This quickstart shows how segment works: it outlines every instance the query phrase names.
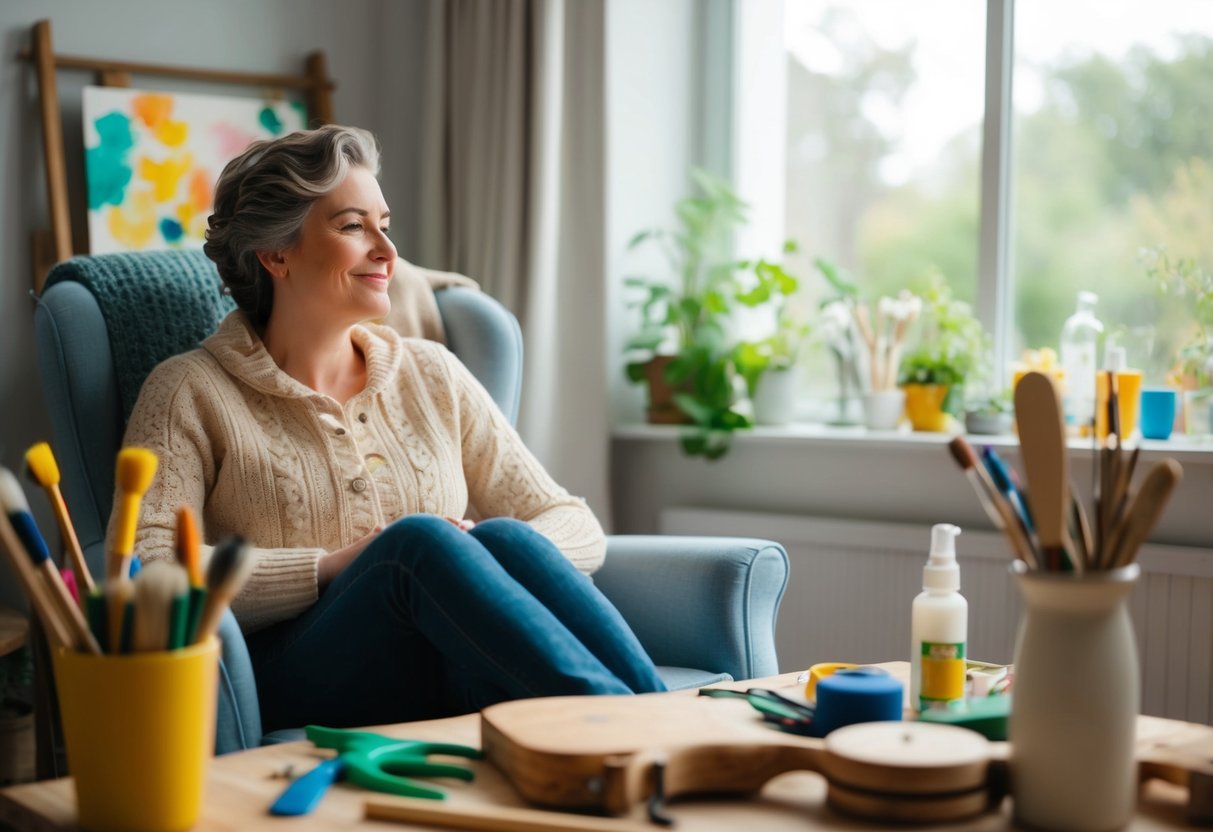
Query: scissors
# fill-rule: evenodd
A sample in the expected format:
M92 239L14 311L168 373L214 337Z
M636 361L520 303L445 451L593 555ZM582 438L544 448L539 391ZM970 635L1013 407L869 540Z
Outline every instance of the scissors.
M454 744L395 739L368 732L328 728L309 724L305 736L319 748L335 749L339 756L324 761L289 785L269 809L272 815L301 815L309 813L319 802L329 785L343 778L366 789L411 797L443 800L444 792L414 782L403 775L447 777L468 781L474 780L473 770L459 765L427 762L428 754L438 754L476 759L482 758L482 752L471 747Z

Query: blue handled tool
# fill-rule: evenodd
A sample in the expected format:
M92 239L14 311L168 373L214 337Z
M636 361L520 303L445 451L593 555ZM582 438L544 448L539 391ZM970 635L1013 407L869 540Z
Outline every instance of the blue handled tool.
M345 763L340 756L321 762L313 769L291 782L269 809L270 814L281 816L295 816L308 814L314 809L327 790L328 786L340 779L345 767Z
M1022 521L1026 532L1030 534L1034 532L1034 526L1027 501L1023 493L1015 483L1009 467L1006 463L992 448L987 446L983 450L981 455L991 479L1011 504Z
M270 808L270 813L276 815L305 815L316 806L330 784L343 779L367 789L406 796L442 800L446 796L441 791L418 784L403 775L445 777L471 781L475 774L468 768L458 765L428 762L428 754L438 754L476 759L483 755L479 750L463 745L395 739L368 732L307 726L306 735L317 747L335 749L339 756L324 762L291 783Z

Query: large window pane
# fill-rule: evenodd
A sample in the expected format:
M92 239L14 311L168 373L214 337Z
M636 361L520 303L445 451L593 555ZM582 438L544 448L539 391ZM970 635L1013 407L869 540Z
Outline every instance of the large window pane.
M1213 127L1208 106L1213 85L1213 3L1203 0L1066 0L1016 0L1012 217L1016 347L1057 347L1063 320L1074 311L1077 290L1088 289L1101 296L1095 313L1105 325L1105 336L1127 347L1130 364L1146 371L1148 383L1159 383L1174 364L1177 348L1192 335L1192 311L1181 302L1158 299L1139 251L1164 246L1173 257L1194 257L1207 269L1213 266Z
M825 294L826 284L813 270L813 259L821 256L849 270L870 298L919 286L935 269L944 275L959 298L973 303L977 282L981 127L984 85L985 4L968 0L917 0L911 4L881 0L787 0L784 7L788 64L786 233L802 245L792 264L816 299ZM808 377L817 380L815 392L824 393L831 377L823 351Z

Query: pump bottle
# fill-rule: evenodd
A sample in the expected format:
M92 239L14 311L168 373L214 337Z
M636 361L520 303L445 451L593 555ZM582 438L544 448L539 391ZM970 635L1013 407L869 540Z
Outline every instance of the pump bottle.
M913 600L911 630L911 703L921 710L960 704L964 701L968 605L966 599L959 594L960 580L955 551L955 538L961 531L956 525L938 524L932 527L929 557L923 572L923 591Z
M1060 340L1060 360L1065 373L1065 394L1063 398L1063 408L1067 424L1072 431L1083 431L1091 427L1095 414L1096 394L1097 340L1104 327L1093 313L1098 296L1088 291L1079 291L1077 298L1077 310L1063 324Z

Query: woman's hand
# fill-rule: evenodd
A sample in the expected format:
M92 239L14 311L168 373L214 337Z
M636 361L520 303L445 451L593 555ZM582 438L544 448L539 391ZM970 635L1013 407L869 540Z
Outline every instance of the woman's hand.
M366 548L382 530L382 526L377 526L370 533L347 546L326 554L319 559L318 566L318 582L320 587L324 588Z

